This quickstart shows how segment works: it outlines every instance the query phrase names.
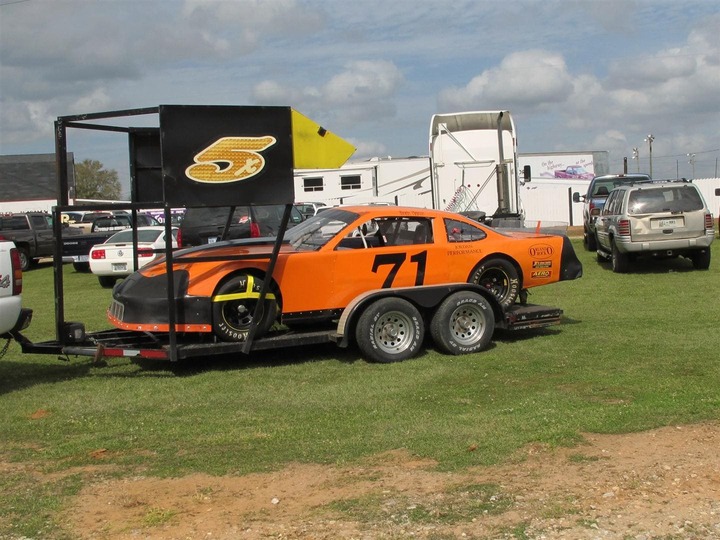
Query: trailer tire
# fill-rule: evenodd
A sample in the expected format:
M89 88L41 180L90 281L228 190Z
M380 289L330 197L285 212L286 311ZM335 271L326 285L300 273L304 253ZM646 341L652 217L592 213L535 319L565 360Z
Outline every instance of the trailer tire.
M520 281L517 270L513 263L506 259L496 257L483 262L472 274L468 282L477 284L486 289L494 295L500 305L505 309L513 305L517 298L522 287Z
M425 330L423 318L418 310L413 304L406 300L394 297L378 299L363 310L356 326L356 339L358 346L365 357L369 360L381 363L389 363L403 361L417 354L422 344Z
M213 330L216 336L224 341L235 342L245 342L253 321L254 312L258 302L259 293L263 283L262 279L250 274L236 274L221 284L212 298ZM273 324L277 316L278 307L273 292L268 291L257 326L255 337L259 337L266 332Z
M437 309L431 321L430 330L433 341L438 349L447 354L458 355L478 352L486 348L490 342L495 328L495 322L493 310L489 302L479 294L467 291L461 291L451 295L443 301Z

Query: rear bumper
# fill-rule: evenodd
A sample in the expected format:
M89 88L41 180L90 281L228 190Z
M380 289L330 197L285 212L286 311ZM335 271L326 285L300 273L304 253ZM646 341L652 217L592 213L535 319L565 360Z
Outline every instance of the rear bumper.
M615 240L617 247L620 252L634 254L648 254L673 252L671 254L681 254L685 252L695 251L708 248L712 243L714 239L714 231L709 231L703 236L692 238L643 241L633 241L631 237L623 236L615 236Z
M30 325L32 318L33 313L31 309L22 308L13 326L7 333L0 335L0 337L13 337L17 333L25 329Z

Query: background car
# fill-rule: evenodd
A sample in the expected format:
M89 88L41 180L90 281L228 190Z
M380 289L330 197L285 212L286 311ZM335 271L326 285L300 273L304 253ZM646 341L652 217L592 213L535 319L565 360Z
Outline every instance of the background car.
M265 205L251 206L236 206L231 216L232 207L217 207L187 208L180 226L184 246L195 246L223 240L265 237L273 237L277 235L285 209L285 205ZM287 228L291 228L304 220L303 214L293 205ZM226 236L222 236L229 219L229 226Z
M104 243L93 246L90 252L89 260L91 272L97 276L101 287L112 288L118 279L131 274L134 269L133 229L126 229L109 237ZM138 268L144 266L162 255L166 246L164 226L152 226L148 227L138 227L137 232L138 243L137 244ZM172 230L172 247L176 249L179 245L178 235L180 230L176 226Z
M637 257L647 257L664 258L681 256L689 258L696 269L709 269L711 254L710 246L715 237L713 218L698 188L692 183L685 181L664 182L619 186L610 193L601 214L597 219L595 229L599 259L610 258L614 272L628 272L630 262Z
M587 193L583 196L578 192L573 193L573 202L583 202L583 242L586 249L594 252L597 248L595 237L595 219L600 213L610 192L617 186L625 184L631 184L639 182L648 182L652 180L648 175L642 174L612 174L593 177L589 185Z
M317 212L319 208L328 206L324 203L320 202L297 202L293 205L301 212L305 218L313 217Z

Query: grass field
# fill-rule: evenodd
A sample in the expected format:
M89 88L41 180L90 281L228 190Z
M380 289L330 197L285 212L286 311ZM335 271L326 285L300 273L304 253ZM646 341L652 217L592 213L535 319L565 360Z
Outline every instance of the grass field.
M530 302L558 306L566 312L561 326L517 333L497 333L490 349L480 354L456 357L440 355L428 344L419 357L403 363L384 365L364 362L355 348L344 350L328 345L229 358L214 358L173 365L112 359L103 368L84 358L58 359L54 356L23 355L14 342L0 362L0 462L4 469L0 481L0 537L65 538L56 518L89 478L82 474L61 475L62 480L37 484L31 471L65 471L95 463L98 450L114 476L181 476L195 471L225 476L277 469L290 462L348 463L395 448L436 460L443 471L515 460L527 444L574 445L584 432L619 433L720 418L720 242L715 243L710 271L694 271L688 260L636 264L629 274L617 275L574 241L585 270L581 279L531 290ZM84 321L90 331L108 328L103 317L111 292L100 288L94 275L77 274L65 266L66 319ZM24 304L34 310L34 322L25 334L34 341L54 338L52 268L46 265L25 273Z

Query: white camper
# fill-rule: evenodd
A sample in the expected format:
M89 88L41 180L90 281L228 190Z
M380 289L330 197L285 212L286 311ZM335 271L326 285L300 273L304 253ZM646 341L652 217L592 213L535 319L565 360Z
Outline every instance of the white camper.
M508 111L480 111L435 115L430 119L430 156L402 158L375 158L364 161L351 161L337 169L299 169L294 172L296 201L317 200L329 205L386 202L406 206L426 207L459 212L481 211L496 222L511 220L513 227L522 216L522 209L519 198L519 185L516 136L513 121ZM523 176L529 181L529 170Z

